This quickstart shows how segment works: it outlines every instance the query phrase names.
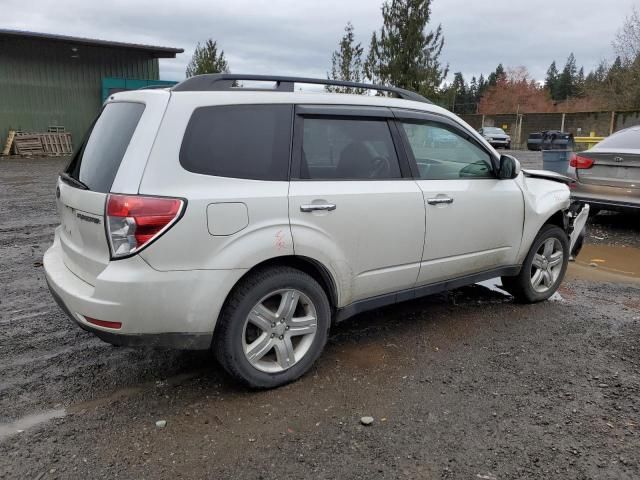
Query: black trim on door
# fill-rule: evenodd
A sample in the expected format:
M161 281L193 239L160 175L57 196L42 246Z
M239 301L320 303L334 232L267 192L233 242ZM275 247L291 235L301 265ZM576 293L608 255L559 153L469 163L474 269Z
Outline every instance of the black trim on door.
M386 122L390 132L398 160L401 174L401 178L378 179L374 178L360 181L384 181L413 180L413 173L411 169L411 161L404 146L402 135L397 126L391 109L387 107L340 105L303 105L297 104L295 108L295 112L290 171L290 181L359 181L355 179L342 179L338 178L326 179L312 179L300 178L301 171L302 148L305 117L314 118L343 118L368 120L377 119Z
M435 294L440 292L458 288L496 277L517 275L521 268L520 264L496 268L478 273L400 291L382 295L358 301L337 310L334 321L336 323L340 322L360 313L382 307Z

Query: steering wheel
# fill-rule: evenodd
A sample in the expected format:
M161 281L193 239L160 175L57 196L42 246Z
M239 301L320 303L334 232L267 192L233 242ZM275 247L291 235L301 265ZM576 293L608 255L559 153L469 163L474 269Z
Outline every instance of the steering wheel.
M484 162L478 161L467 165L459 171L459 177L484 177L489 175L489 168Z
M389 159L381 156L373 157L372 164L373 168L368 178L383 178L388 176L391 172L391 165Z

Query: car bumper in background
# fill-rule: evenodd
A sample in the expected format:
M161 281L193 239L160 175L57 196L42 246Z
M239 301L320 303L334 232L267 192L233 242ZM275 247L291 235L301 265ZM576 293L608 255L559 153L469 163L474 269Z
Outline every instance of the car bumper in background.
M138 256L111 262L97 278L95 285L91 285L74 275L64 263L60 244L57 235L53 245L48 249L43 260L47 283L55 300L74 322L82 328L95 334L104 341L118 345L168 347L186 349L209 349L214 328L220 310L228 292L228 285L234 285L245 270L208 270L160 272L153 269ZM121 328L108 328L90 323L87 318L121 323Z
M633 189L596 185L588 185L577 181L572 189L571 196L575 201L587 202L594 207L616 210L636 209L640 209L640 189Z

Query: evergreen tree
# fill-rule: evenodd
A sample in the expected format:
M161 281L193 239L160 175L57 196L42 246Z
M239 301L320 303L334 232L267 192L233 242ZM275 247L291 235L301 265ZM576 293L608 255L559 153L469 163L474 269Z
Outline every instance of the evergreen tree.
M345 32L339 43L339 48L332 55L332 65L331 72L326 75L328 79L356 82L360 82L363 77L363 66L362 61L363 49L360 43L355 44L354 31L354 27L349 21L345 28ZM325 86L326 90L329 91L344 93L354 93L363 94L365 90L346 87L341 87Z
M566 100L576 95L576 88L577 72L576 61L573 53L571 53L567 60L565 66L559 76L557 87L557 96L556 100L561 101Z
M478 81L478 89L476 102L479 102L481 97L483 96L485 92L488 87L488 83L485 79L484 75L482 74L481 74Z
M547 71L545 82L545 87L549 92L553 100L558 100L558 90L559 72L558 72L555 59L551 64Z
M500 79L504 80L506 78L506 74L503 66L501 62L496 68L496 70L490 74L489 75L487 80L488 86L493 86L497 85L497 84Z
M426 32L431 14L431 0L386 0L382 7L383 25L379 33L373 35L365 67L365 71L369 80L387 85L391 85L416 91L429 97L435 97L448 71L448 66L442 66L439 60L444 44L441 24L434 31Z
M186 69L186 77L190 77L201 74L218 73L229 73L229 66L222 50L218 53L217 42L210 39L203 45L198 43L191 60Z
M378 41L377 34L374 30L371 37L369 49L363 68L364 76L372 83L377 84L382 83L379 76L380 68L380 57L378 47Z
M455 113L466 113L464 111L467 98L467 90L463 76L461 72L456 72L454 75L454 79L451 87L454 95L453 99L452 110Z
M473 75L468 88L467 95L467 99L468 105L465 113L476 113L477 108L476 107L477 103L479 103L478 82L475 76Z
M584 67L581 67L578 72L575 83L575 96L578 97L583 97L585 93L585 87L586 83L584 71Z

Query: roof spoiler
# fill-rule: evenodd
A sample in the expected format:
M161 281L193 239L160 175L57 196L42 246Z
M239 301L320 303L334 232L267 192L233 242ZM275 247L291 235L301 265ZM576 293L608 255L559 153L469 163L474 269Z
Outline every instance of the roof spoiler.
M415 92L396 87L373 84L326 79L280 76L239 74L224 73L220 74L206 74L193 76L179 83L172 88L173 91L221 91L242 90L242 86L238 88L237 83L241 81L254 81L275 82L275 87L271 89L266 88L248 89L243 90L293 92L295 83L312 84L389 92L402 99L428 103L432 102Z

